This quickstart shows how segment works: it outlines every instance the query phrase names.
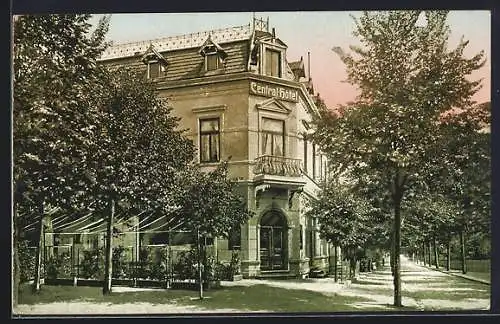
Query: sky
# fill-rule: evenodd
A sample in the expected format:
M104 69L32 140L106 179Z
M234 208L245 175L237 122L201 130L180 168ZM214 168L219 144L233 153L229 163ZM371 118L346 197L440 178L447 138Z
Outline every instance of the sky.
M357 16L361 12L333 11L311 12L256 12L255 17L269 19L270 28L275 28L277 37L288 45L287 54L288 61L299 60L302 55L307 68L307 57L309 51L311 60L310 71L316 93L320 93L329 108L354 100L357 92L355 87L345 82L347 76L344 64L331 49L336 45L348 51L349 45L357 44L357 40L352 34L354 23L351 15ZM115 44L147 40L249 24L253 16L252 12L220 13L182 13L112 14L107 39ZM470 43L463 53L469 58L483 49L487 64L470 76L474 81L483 77L483 88L472 98L478 102L490 101L491 67L490 63L491 51L491 17L489 11L477 11L451 11L448 16L448 23L451 29L449 44L453 47L457 45L461 36ZM95 23L101 15L95 15L92 19Z

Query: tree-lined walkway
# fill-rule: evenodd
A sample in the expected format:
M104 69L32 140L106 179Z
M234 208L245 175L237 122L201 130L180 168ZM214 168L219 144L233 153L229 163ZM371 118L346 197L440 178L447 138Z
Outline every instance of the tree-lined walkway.
M479 310L490 309L490 286L456 277L418 265L402 255L401 259L402 283L402 295L403 309L432 311L433 310ZM281 288L309 290L319 292L328 295L336 295L340 298L345 297L363 297L369 301L356 302L351 305L362 310L380 309L382 311L398 309L392 306L393 298L393 279L389 266L375 272L361 273L359 277L350 284L343 284L335 283L333 278L302 280L298 281L280 281L244 280L240 282L229 282L224 285L252 285L264 282L268 285Z
M195 299L196 293L176 290L165 291L160 289L117 289L117 292L106 298L99 294L97 288L87 287L46 287L51 290L64 289L69 290L74 289L73 298L69 292L59 291L60 298L52 298L53 300L40 300L30 304L20 304L16 313L29 314L148 314L185 313L274 312L321 312L390 311L487 310L490 306L490 286L450 275L416 264L402 256L402 298L403 308L396 308L392 305L393 299L393 279L389 267L369 273L363 273L351 283L335 283L333 278L297 280L262 280L252 279L222 283L223 289L207 291L208 298L201 303ZM66 293L67 297L61 297Z
M463 274L461 270L453 270L455 269L445 270L447 269L441 267L438 269L435 268L435 266L423 265L419 265L435 271L439 271L443 273L458 277L477 282L489 285L491 285L491 274L488 272L471 272L469 271L465 274Z

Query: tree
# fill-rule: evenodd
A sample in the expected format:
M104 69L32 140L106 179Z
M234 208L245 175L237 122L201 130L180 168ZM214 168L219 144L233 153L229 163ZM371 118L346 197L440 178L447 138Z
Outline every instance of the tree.
M373 233L370 229L370 225L374 223L370 218L373 214L374 208L366 201L345 186L336 181L332 181L325 185L317 198L313 200L309 201L307 215L318 219L320 236L335 246L340 246L346 253L347 258L350 262L350 272L351 276L355 275L355 267L357 259L357 250L365 246L368 239Z
M99 122L93 139L97 144L94 149L88 171L94 181L91 195L96 201L97 209L108 215L106 250L105 281L103 288L105 294L111 292L112 256L113 219L115 204L120 201L135 210L148 209L158 211L162 214L169 213L180 205L179 196L181 189L176 175L192 161L194 154L194 147L192 142L184 136L184 131L177 128L179 119L171 115L172 107L168 106L166 100L158 96L154 84L144 78L137 72L125 69L116 70L103 68L100 81Z
M13 177L16 196L14 202L14 303L17 303L19 265L18 256L19 230L18 226L22 216L30 213L18 213L19 210L39 209L38 215L30 219L40 221L40 236L43 231L42 221L44 208L47 203L76 209L83 204L79 194L86 188L86 179L81 171L86 168L87 155L89 144L86 137L92 133L91 122L94 112L91 96L95 79L94 75L96 68L95 61L106 47L104 36L107 30L107 18L102 19L95 30L91 33L91 26L87 21L91 15L27 15L16 18L14 25L14 66L13 81L14 87L13 110ZM39 290L39 280L35 280L34 289ZM40 268L38 264L36 277L40 278Z
M254 213L247 208L243 193L239 192L240 188L237 183L229 178L228 162L224 161L215 169L211 171L203 171L196 166L191 167L186 173L180 175L183 186L182 203L180 209L176 212L184 217L185 227L191 229L195 232L197 240L197 252L199 276L200 296L201 300L203 296L202 263L205 269L206 254L204 242L206 238L228 238L232 231L246 222Z
M415 26L420 11L391 11L387 12L365 12L358 18L354 18L355 24L354 35L359 38L361 46L350 46L352 53L347 53L339 48L334 48L347 68L348 82L358 86L360 93L354 102L343 107L342 114L334 129L327 127L329 123L317 122L320 136L317 140L329 155L332 162L342 164L352 175L368 177L379 184L389 196L394 216L394 306L401 306L400 250L401 234L401 205L409 189L422 183L422 174L430 163L427 152L429 146L435 139L439 116L445 111L453 107L463 107L472 105L471 97L480 88L480 81L469 81L467 77L471 72L480 68L484 64L482 52L469 59L463 57L463 51L468 42L462 40L456 48L449 50L447 42L450 31L446 23L447 11L426 12L427 24L424 28Z
M461 236L462 272L466 273L465 261L466 251L465 244L466 234L482 233L486 236L490 235L490 212L491 164L490 138L488 128L490 124L490 103L483 103L447 113L442 116L438 134L434 146L432 160L441 163L430 165L427 182L431 191L444 193L461 207L461 211L455 216L456 231Z
M413 241L423 244L427 243L429 247L433 243L434 259L434 265L437 269L439 266L438 248L441 243L445 244L449 246L451 239L451 235L457 231L457 225L456 218L460 210L456 202L442 194L431 193L427 193L418 196L407 202L407 212L409 215L408 220L403 228L405 235ZM449 261L450 257L448 252L447 256Z

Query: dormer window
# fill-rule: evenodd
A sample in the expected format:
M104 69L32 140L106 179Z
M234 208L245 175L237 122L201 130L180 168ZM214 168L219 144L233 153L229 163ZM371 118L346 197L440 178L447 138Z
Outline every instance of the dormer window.
M281 52L273 49L267 48L266 47L265 64L266 68L265 69L265 74L269 76L277 77L281 77Z
M207 39L200 49L199 54L204 57L205 61L205 70L206 72L210 71L214 71L223 68L224 62L228 54L216 43L212 39L210 34Z
M151 44L146 53L142 57L142 61L147 67L147 71L146 75L148 79L152 79L164 76L166 71L166 68L168 63L166 59L158 52L154 48Z
M278 78L283 78L286 72L285 67L286 50L287 46L282 41L275 37L274 32L272 36L259 39L257 43L259 48L257 53L252 52L252 60L258 62L259 66L258 70L261 75Z
M160 62L156 61L152 61L147 63L147 77L150 78L155 78L159 77L164 76L165 68Z
M206 70L207 71L217 70L219 67L219 58L217 54L217 53L206 54L205 58L206 64L205 62Z

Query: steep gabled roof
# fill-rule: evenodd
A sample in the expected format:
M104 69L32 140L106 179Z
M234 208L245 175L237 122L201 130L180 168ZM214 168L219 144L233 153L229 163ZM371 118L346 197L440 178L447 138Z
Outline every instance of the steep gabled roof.
M204 56L208 54L210 54L210 52L214 52L218 54L224 59L227 57L227 54L223 48L218 44L212 40L211 33L210 33L206 40L203 44L199 50L200 55Z
M158 52L154 47L153 44L151 44L148 49L142 56L142 60L143 62L147 62L149 59L153 58L161 62L166 65L168 64L167 60L163 57L163 55Z
M299 61L297 61L289 62L290 69L291 69L297 81L300 80L301 77L305 77L305 69L303 59L303 57L301 57Z
M164 62L167 69L166 73L158 79L165 83L202 77L207 75L204 56L209 51L215 51L220 54L224 62L223 68L216 71L210 71L210 75L219 74L227 74L245 72L249 71L252 58L252 50L258 50L259 46L254 46L263 41L273 43L283 48L288 47L270 32L258 30L252 30L250 24L242 26L227 28L178 36L169 37L145 41L112 46L105 51L100 59L108 65L117 67L126 66L139 70L145 70L143 60L153 56ZM291 69L285 57L285 67L283 75L283 79L299 81L295 76L296 71Z
M136 55L144 53L152 43L158 52L162 52L179 50L191 48L200 48L206 41L209 36L213 42L220 44L251 39L250 38L252 32L250 24L246 25L209 31L194 33L184 35L168 37L145 41L128 43L113 45L106 50L101 57L101 60L108 60L120 58L132 57Z

